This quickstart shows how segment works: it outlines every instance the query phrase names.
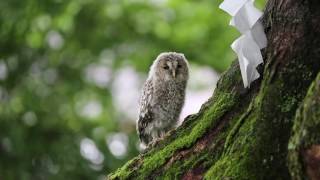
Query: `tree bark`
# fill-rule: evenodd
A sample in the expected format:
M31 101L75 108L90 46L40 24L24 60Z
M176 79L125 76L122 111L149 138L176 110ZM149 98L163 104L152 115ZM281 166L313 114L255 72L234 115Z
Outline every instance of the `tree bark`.
M308 177L313 180L320 180L320 115L320 74L319 72L316 79L312 84L302 104L297 111L292 132L293 132L288 145L289 153L288 159L289 161L289 166L292 177L299 180L306 179L303 177Z
M199 113L187 117L182 125L144 153L135 158L109 176L108 179L242 179L320 179L320 75L316 78L320 68L320 0L269 0L266 6L263 20L268 40L268 47L263 51L264 59L264 65L258 68L263 76L251 85L250 89L244 89L237 61L232 64L228 71L223 74L212 97L203 105Z

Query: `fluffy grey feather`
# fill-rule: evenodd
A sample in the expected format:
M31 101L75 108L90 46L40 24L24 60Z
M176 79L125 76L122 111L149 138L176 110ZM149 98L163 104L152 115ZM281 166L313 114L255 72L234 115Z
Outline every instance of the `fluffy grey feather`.
M182 53L168 52L166 53L161 53L156 59L151 67L148 78L143 86L142 95L140 99L140 107L139 116L137 124L137 129L141 142L146 145L161 137L176 126L185 100L185 91L189 75L188 62Z

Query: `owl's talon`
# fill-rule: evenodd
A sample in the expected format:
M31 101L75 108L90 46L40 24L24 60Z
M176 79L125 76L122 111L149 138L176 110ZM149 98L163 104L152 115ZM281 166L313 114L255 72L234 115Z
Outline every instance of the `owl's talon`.
M154 147L155 145L155 141L153 141L148 144L146 149L149 149Z
M166 133L165 137L171 136L174 132L176 129L175 127L174 129L170 130Z
M153 140L148 147L149 147L149 146L153 148L154 147L158 144L160 143L160 141L164 140L164 136L158 138Z

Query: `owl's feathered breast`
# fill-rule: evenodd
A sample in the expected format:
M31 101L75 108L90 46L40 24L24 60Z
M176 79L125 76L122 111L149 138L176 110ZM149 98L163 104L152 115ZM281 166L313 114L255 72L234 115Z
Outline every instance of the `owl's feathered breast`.
M149 135L151 132L150 131L165 129L170 129L175 126L182 107L184 102L185 90L185 83L177 83L172 81L167 82L157 83L153 82L152 79L148 79L144 85L142 95L140 101L140 112L137 126L139 134L140 139L143 139L143 141L148 142L151 140Z

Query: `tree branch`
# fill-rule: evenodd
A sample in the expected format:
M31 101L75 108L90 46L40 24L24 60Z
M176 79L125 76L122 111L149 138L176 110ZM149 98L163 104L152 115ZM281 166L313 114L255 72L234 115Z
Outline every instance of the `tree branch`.
M223 74L212 97L204 104L199 113L188 117L183 124L155 146L132 160L107 178L112 179L150 179L165 178L200 179L204 178L211 179L291 179L287 165L288 143L292 126L294 121L295 112L305 96L308 88L320 69L320 55L319 51L320 37L320 12L320 2L313 0L268 0L263 20L268 40L268 46L264 52L265 63L263 73L263 78L253 83L250 89L244 89L242 83L238 64L234 62L227 72Z

